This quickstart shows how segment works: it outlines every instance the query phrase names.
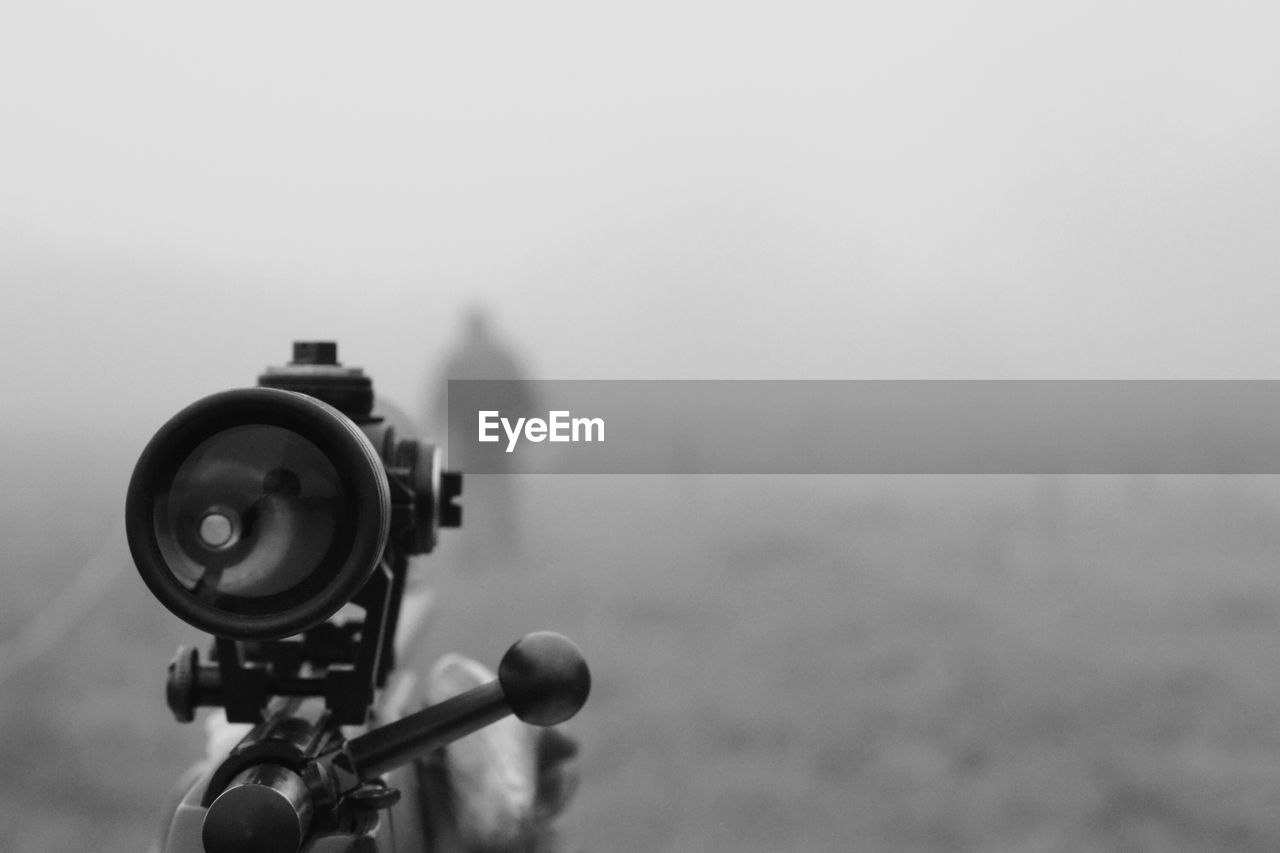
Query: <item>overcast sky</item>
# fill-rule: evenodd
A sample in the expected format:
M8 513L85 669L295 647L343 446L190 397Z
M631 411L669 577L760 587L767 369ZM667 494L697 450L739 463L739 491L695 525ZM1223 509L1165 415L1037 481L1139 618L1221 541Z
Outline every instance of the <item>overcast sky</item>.
M1071 2L728 3L124 3L9 3L0 18L0 376L14 410L36 418L90 406L109 419L131 410L155 423L189 398L253 380L263 365L283 361L293 337L331 336L395 398L415 396L456 331L459 311L481 298L543 377L1280 377L1280 50L1280 7L1265 3Z

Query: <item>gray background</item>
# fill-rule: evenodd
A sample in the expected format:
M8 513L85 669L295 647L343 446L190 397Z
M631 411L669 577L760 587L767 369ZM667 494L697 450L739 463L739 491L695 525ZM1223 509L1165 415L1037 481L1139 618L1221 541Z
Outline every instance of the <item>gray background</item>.
M285 360L292 338L331 337L404 409L424 419L464 308L480 301L537 378L1277 378L1278 99L1277 14L1264 4L1078 3L1053 7L1013 3L275 4L180 5L127 2L12 4L0 13L0 664L0 848L138 850L149 836L162 793L200 747L200 734L165 719L159 684L173 644L194 634L146 600L117 535L125 480L146 437L177 408ZM523 630L555 626L581 639L597 670L597 693L574 729L584 742L584 789L564 824L573 850L1267 850L1280 845L1280 673L1274 665L1280 603L1274 576L1280 489L1271 478L725 478L521 478L518 560L466 552L464 530L424 569L445 601L432 650L459 649L491 661Z

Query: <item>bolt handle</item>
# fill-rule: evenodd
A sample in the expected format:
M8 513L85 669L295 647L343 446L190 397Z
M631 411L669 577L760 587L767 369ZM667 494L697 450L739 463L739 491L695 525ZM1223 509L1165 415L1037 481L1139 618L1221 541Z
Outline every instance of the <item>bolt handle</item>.
M338 750L316 760L312 786L320 785L320 800L332 800L434 748L444 746L512 713L526 723L539 726L553 726L574 716L584 704L590 692L590 672L581 651L570 639L552 632L536 632L521 639L506 652L499 666L499 678L349 740Z

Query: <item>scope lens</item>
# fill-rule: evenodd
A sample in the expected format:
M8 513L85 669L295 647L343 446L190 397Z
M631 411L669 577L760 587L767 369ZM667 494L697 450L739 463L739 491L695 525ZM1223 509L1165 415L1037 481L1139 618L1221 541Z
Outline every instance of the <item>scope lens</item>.
M130 549L142 579L162 603L190 624L219 636L240 639L277 639L295 634L323 621L356 595L377 567L387 539L390 512L387 474L380 456L358 425L319 400L286 390L255 388L216 393L188 406L163 425L142 452L131 479L125 508Z
M347 501L339 473L328 459L310 440L277 425L252 424L229 428L205 440L179 466L167 491L158 495L154 507L157 542L170 572L183 586L199 597L218 600L223 609L233 602L223 596L258 599L284 593L306 582L323 563L342 532L342 520Z

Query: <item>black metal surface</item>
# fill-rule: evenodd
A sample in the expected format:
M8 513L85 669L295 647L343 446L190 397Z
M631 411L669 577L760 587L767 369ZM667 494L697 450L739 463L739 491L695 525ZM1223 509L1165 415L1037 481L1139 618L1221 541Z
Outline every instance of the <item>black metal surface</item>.
M341 735L321 699L314 697L273 700L264 720L248 733L215 770L203 795L202 804L207 807L230 785L235 777L257 764L272 763L300 772L310 760L330 749Z
M463 490L463 475L459 472L445 470L441 475L440 518L439 527L459 527L462 523L462 507L458 502Z
M199 666L198 650L194 647L182 646L177 651L169 666L166 687L166 702L177 721L186 723L194 720L195 710L199 704L197 677Z
M359 779L366 780L403 764L422 752L447 744L507 715L511 711L496 680L348 741L343 751L349 758L351 768Z
M242 771L209 807L202 829L202 839L206 853L295 853L300 847L311 825L313 809L306 787L296 772L277 764L263 763Z

